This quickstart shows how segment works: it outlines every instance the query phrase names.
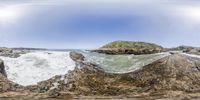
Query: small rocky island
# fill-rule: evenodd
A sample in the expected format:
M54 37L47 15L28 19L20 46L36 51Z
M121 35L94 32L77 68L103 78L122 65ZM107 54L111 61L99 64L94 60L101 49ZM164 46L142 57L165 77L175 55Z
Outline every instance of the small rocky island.
M116 41L109 43L105 45L100 48L95 50L91 50L91 51L100 53L111 54L116 54L114 55L121 54L133 54L137 55L144 54L149 54L162 52L164 50L163 47L153 43L138 42L126 41Z
M26 86L22 86L16 83L12 82L6 78L6 73L4 68L3 61L0 61L0 98L7 100L27 100L29 99L36 100L40 99L45 100L86 99L123 99L127 98L137 100L188 100L192 99L197 100L200 98L200 58L192 57L188 56L183 53L172 53L168 56L160 59L150 64L146 65L141 69L134 71L126 73L108 73L96 65L92 63L85 61L85 57L80 53L72 51L70 54L71 59L77 64L74 70L69 72L64 75L58 75L48 80L40 82L36 85ZM134 55L147 54L158 53L164 51L170 51L173 49L166 49L158 45L149 43L139 42L116 41L102 47L102 48L95 50L91 51L108 54L136 54ZM172 50L175 51L179 51L177 48Z

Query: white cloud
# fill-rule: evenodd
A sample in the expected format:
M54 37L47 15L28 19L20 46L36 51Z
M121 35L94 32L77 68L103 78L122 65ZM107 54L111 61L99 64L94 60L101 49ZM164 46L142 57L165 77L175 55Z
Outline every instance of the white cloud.
M180 14L180 18L182 16L184 18L186 19L184 20L189 20L193 22L194 23L200 23L200 7L190 6L180 6L182 7L177 7L177 13Z
M22 16L23 12L23 11L19 6L13 5L9 5L7 6L0 6L0 26L5 26L6 25L13 24Z
M31 9L37 8L38 5L43 6L43 8L47 9L55 5L58 6L64 5L65 12L69 12L69 14L76 13L88 14L101 15L107 15L105 16L113 15L111 16L117 15L115 16L122 15L130 15L134 16L137 15L145 17L151 16L156 17L154 16L159 17L159 16L163 17L168 17L168 19L173 18L180 20L180 22L183 21L187 22L188 21L192 23L200 23L200 7L196 6L194 8L194 1L189 2L185 0L181 1L177 0L169 0L165 1L161 0L113 0L27 0L12 1L6 0L8 1L0 1L1 2L0 7L0 23L2 23L2 21L10 21L9 23L16 21L16 19L24 13L26 8L28 7L30 11L29 12L33 13ZM9 7L1 7L1 5L5 5ZM195 1L196 5L199 3Z

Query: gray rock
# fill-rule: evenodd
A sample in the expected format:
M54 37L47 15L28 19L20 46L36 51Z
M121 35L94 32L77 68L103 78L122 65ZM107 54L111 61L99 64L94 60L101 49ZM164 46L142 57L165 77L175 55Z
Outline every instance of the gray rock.
M70 58L76 62L80 62L84 61L84 57L85 58L81 53L75 52L70 52Z
M0 59L0 72L2 75L7 77L7 75L5 69L5 68L3 60Z
M49 97L50 97L54 98L59 96L60 95L59 90L58 88L53 88L51 89L47 92Z
M20 56L20 54L24 54L30 51L24 50L16 50L9 48L2 47L1 49L0 47L0 56L11 57L12 58L16 58Z

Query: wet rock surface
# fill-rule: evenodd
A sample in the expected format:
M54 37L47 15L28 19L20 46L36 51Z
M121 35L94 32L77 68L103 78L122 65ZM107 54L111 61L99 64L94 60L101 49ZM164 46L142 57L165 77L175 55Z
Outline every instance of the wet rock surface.
M110 98L129 98L137 100L149 99L152 100L158 99L165 100L174 100L191 99L200 98L200 72L199 68L200 64L200 58L195 58L180 54L173 54L152 63L146 66L139 70L132 72L121 74L114 74L105 72L94 64L86 63L82 61L77 63L82 67L76 67L75 70L71 71L64 75L60 76L56 76L48 80L40 82L36 85L29 86L18 88L7 88L3 90L8 92L1 93L0 97L15 98L20 98L25 99L29 98L36 99L44 99L53 98L53 100L60 99L93 99L102 98L106 99ZM0 78L0 80L5 80L6 85L9 81L4 77ZM83 57L79 55L77 58L78 59ZM6 87L5 83L2 88ZM20 94L20 92L24 92L24 94ZM12 82L11 87L14 86ZM13 93L15 95L9 95Z

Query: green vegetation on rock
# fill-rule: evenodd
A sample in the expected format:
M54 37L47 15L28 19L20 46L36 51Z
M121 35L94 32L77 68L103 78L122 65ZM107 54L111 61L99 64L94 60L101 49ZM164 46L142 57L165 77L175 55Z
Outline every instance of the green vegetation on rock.
M161 46L151 43L141 42L126 41L115 41L110 43L106 45L105 45L102 47L100 48L120 48L135 49L148 48L149 49L162 48Z
M110 43L109 43L96 50L92 50L95 52L103 53L108 54L137 54L135 55L142 54L147 54L158 53L163 51L163 47L160 46L156 44L151 43L141 42L125 41L115 41Z

